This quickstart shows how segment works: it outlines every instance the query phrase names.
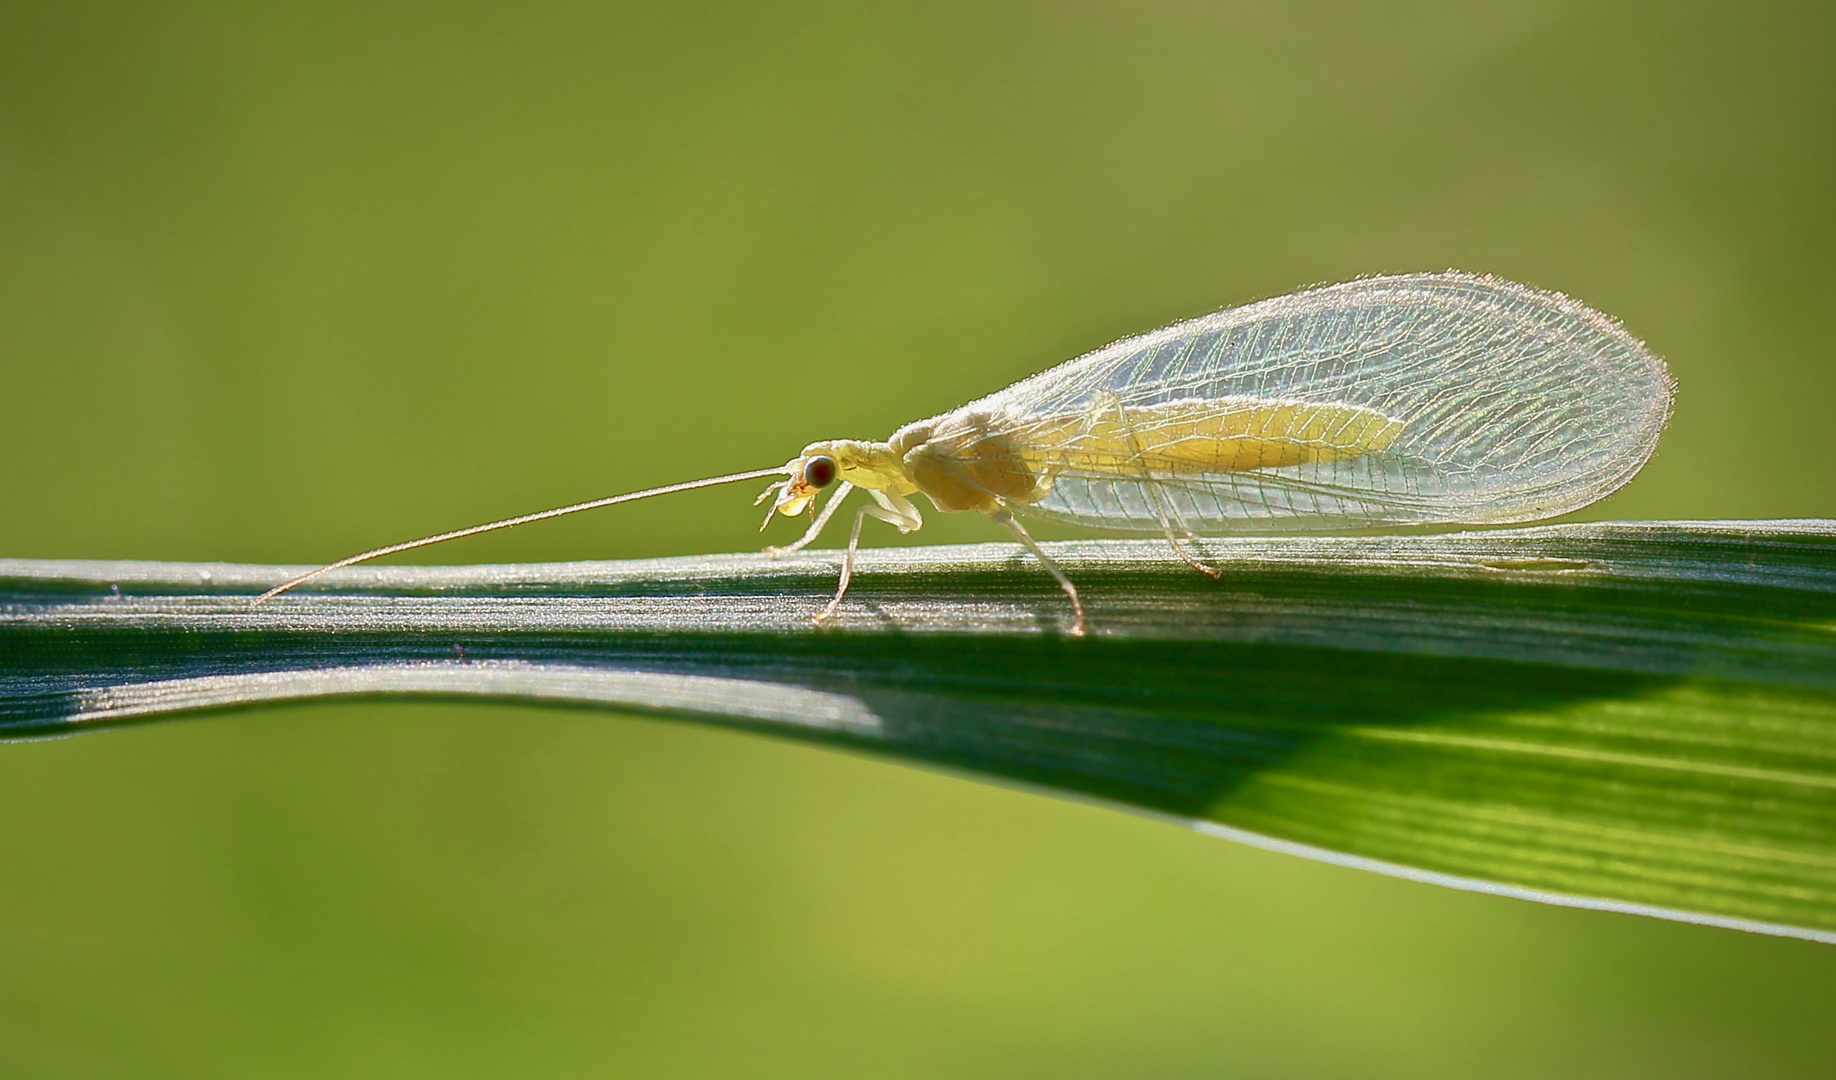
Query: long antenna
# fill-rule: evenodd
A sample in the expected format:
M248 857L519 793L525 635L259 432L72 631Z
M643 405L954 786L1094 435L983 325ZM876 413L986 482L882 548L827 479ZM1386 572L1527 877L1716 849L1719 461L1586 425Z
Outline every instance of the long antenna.
M255 598L253 604L259 604L328 572L392 554L473 535L649 497L787 473L786 465L775 468L756 470L687 482L614 496L501 520L367 551L318 568L284 582Z

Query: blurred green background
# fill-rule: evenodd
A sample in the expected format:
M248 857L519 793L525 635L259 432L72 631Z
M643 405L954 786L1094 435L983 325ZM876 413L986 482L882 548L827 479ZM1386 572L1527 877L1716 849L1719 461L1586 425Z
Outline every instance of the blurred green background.
M93 5L12 1L0 27L0 555L315 562L401 538L647 485L781 462L815 437L874 437L1122 335L1209 310L1356 274L1463 267L1567 291L1619 317L1671 362L1682 388L1673 428L1649 469L1592 517L1836 516L1836 9L1827 4L1544 3L989 5ZM755 736L588 712L410 705L287 708L0 748L0 1076L12 1077L397 1076L1826 1076L1836 1049L1836 948L1457 894L1241 849L1160 822ZM743 550L759 545L750 487L698 493L455 544L428 561L544 560ZM922 541L994 540L986 521L932 517Z

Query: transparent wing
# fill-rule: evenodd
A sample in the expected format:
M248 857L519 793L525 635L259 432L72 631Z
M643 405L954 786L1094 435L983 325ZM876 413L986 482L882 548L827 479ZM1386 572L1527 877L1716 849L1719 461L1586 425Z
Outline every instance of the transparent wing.
M1492 278L1450 273L1376 278L1319 288L1192 320L1106 346L929 422L936 427L1005 432L1029 462L1048 464L1049 484L1027 507L1047 517L1098 527L1159 531L1154 489L1177 525L1195 532L1356 528L1373 525L1517 522L1551 517L1589 504L1626 483L1651 456L1668 415L1674 386L1663 363L1610 318L1565 297ZM1288 416L1281 422L1354 447L1293 453L1243 441L1242 415ZM1174 431L1166 452L1143 446L1133 418L1150 431Z

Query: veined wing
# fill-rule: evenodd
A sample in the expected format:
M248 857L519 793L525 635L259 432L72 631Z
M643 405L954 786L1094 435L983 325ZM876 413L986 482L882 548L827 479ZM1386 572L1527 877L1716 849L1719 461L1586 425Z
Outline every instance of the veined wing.
M1667 420L1674 386L1663 363L1609 318L1565 297L1492 278L1450 273L1377 278L1315 289L1203 317L1107 346L923 424L932 430L998 432L1048 483L1022 502L1044 516L1099 527L1158 531L1157 500L1182 527L1198 532L1356 528L1369 525L1518 522L1555 516L1591 503L1627 482L1648 459Z

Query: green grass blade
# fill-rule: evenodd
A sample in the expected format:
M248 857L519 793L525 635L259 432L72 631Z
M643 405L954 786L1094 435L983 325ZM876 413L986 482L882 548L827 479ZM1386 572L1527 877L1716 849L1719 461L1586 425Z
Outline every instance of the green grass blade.
M1836 941L1836 522L1791 521L1585 525L1433 536L1208 542L1205 554L1228 569L1217 584L1170 560L1157 542L1099 541L1051 545L1084 589L1094 633L1066 638L1067 606L1054 585L1010 545L868 551L841 617L823 628L809 622L833 585L836 553L506 566L353 568L257 608L248 599L292 568L183 564L0 561L0 737L39 737L180 712L329 696L478 696L655 711L787 734L1174 814L1222 836L1443 884Z

